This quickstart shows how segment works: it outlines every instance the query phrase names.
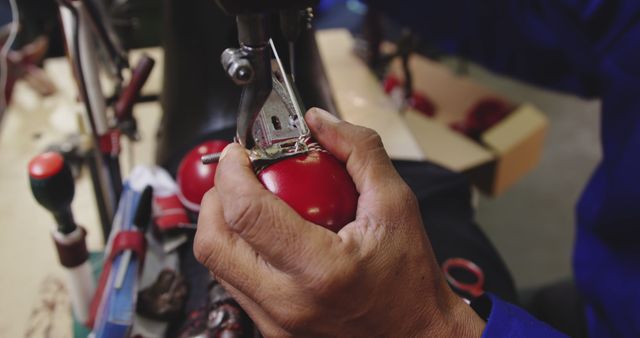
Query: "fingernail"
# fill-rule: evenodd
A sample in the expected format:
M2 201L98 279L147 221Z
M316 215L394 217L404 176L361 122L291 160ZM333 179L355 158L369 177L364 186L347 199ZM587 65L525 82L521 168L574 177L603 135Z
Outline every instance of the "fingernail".
M312 108L311 111L315 118L317 118L331 122L339 122L340 120L339 118L332 114L322 109L316 108Z

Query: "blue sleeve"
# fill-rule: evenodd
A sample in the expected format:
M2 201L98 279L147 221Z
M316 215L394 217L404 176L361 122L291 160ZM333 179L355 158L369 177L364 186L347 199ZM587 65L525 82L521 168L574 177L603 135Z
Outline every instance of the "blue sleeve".
M488 294L489 298L491 299L492 305L486 326L482 336L484 338L500 338L504 337L521 338L540 338L538 337L553 338L566 337L566 336L554 330L550 327L536 319L523 310L498 298L494 295Z
M589 331L592 337L640 337L640 245L638 241L640 237L640 86L639 57L635 62L637 66L634 70L612 56L601 65L609 75L603 85L602 103L601 136L603 159L592 176L578 203L577 212L578 229L573 261L575 277L579 289L586 300ZM635 49L640 49L640 24L636 24L634 40Z
M640 215L640 0L463 0L438 1L432 0L370 0L372 4L412 28L425 40L447 51L465 56L497 72L552 89L570 92L579 95L601 98L602 103L601 132L602 159L584 191L577 206L577 234L573 260L576 284L585 302L590 335L594 337L640 337Z

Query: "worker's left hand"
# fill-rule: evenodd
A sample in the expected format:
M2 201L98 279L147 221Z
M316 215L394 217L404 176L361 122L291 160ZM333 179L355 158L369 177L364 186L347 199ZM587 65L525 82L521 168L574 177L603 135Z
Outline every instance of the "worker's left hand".
M463 337L480 337L485 323L461 300L454 294L443 279L426 235L415 196L395 170L376 132L340 121L325 112L312 109L305 117L317 141L346 165L359 193L356 219L336 234L304 220L285 203L263 187L257 179L245 150L237 144L228 145L217 167L216 186L206 194L202 204L194 249L197 257L216 277L248 313L265 336L388 337L448 336Z

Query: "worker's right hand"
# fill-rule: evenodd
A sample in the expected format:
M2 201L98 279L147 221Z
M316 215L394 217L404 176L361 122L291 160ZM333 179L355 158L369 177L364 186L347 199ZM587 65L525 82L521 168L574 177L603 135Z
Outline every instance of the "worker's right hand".
M194 249L198 260L208 267L253 319L264 336L387 337L479 337L485 324L469 307L452 292L443 278L426 235L415 196L395 170L385 151L379 136L373 131L344 122L323 111L312 109L305 118L317 141L346 165L360 195L356 218L336 234L304 220L285 203L263 187L257 179L245 150L237 144L228 145L217 167L216 186L206 194L202 204Z

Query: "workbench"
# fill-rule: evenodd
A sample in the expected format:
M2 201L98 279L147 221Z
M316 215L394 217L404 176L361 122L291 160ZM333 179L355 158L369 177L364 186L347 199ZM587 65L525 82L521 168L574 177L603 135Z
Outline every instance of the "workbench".
M57 88L57 93L49 97L41 97L20 80L16 85L12 102L6 113L0 129L0 171L0 212L2 219L0 230L0 265L3 271L0 275L0 298L3 304L0 317L0 337L72 337L71 312L68 296L64 291L65 279L51 237L54 221L51 214L37 204L30 192L27 168L28 162L52 143L58 142L82 128L79 117L84 106L77 102L76 86L66 58L48 59L43 67ZM88 246L91 251L100 251L103 247L103 240L89 173L86 169L76 183L76 192L72 208L77 222L88 230ZM137 104L134 110L142 138L141 142L132 145L136 164L153 164L155 134L161 114L160 104L156 102ZM143 91L144 95L159 94L162 83L162 51L158 48L131 52L131 59L134 63L142 52L149 53L158 63ZM127 141L123 141L122 172L127 173L130 167Z
M54 221L50 214L38 205L30 194L27 165L31 158L44 150L49 145L85 128L80 121L83 107L77 100L77 91L67 60L60 58L45 61L45 70L57 87L57 93L49 97L41 97L20 81L16 85L12 103L5 115L0 131L0 184L0 211L3 221L0 231L0 259L2 270L0 277L0 297L4 306L0 316L0 337L38 336L71 337L71 311L68 297L64 291L64 276L56 255L51 237ZM318 40L328 73L342 117L351 122L373 128L380 134L390 156L395 159L422 161L429 158L421 147L422 140L417 139L402 116L385 97L381 87L364 66L355 66L349 51L321 47L325 44L332 44L335 39L343 39L344 32L329 32L320 34ZM103 250L103 241L89 173L85 171L77 182L73 209L77 222L88 230L88 246L91 251ZM154 164L155 136L161 115L161 108L159 102L136 104L134 111L143 140L131 146L136 164ZM162 87L163 54L160 48L132 51L130 59L133 65L144 51L156 59L156 66L143 90L143 95L159 95ZM126 174L132 168L128 146L124 140L122 159L122 172ZM465 156L466 163L477 159ZM417 137L432 136L432 131Z
M0 297L4 306L0 316L0 337L42 337L49 333L51 337L71 337L72 320L69 300L65 290L65 277L59 264L51 237L54 221L51 214L37 204L31 194L27 172L28 162L36 155L44 151L50 144L58 142L86 127L82 125L83 105L77 101L77 90L68 62L65 58L48 59L43 67L58 90L51 97L41 97L20 80L16 85L11 104L6 113L0 129L0 184L0 211L3 221L0 231L0 260L3 272L0 276ZM76 191L72 208L77 222L88 230L88 246L90 251L102 251L103 240L89 173L86 169L76 183ZM382 131L383 138L393 153L404 159L422 159L422 154L402 121L394 115L369 115L368 125ZM155 135L161 116L160 102L138 103L134 109L142 140L132 145L136 164L154 164L155 144ZM149 53L156 61L156 65L142 92L143 95L158 95L162 87L163 54L160 48L131 51L130 59L133 65L142 53ZM121 163L123 173L127 173L132 166L129 162L129 146L124 139ZM352 111L357 114L367 106Z

